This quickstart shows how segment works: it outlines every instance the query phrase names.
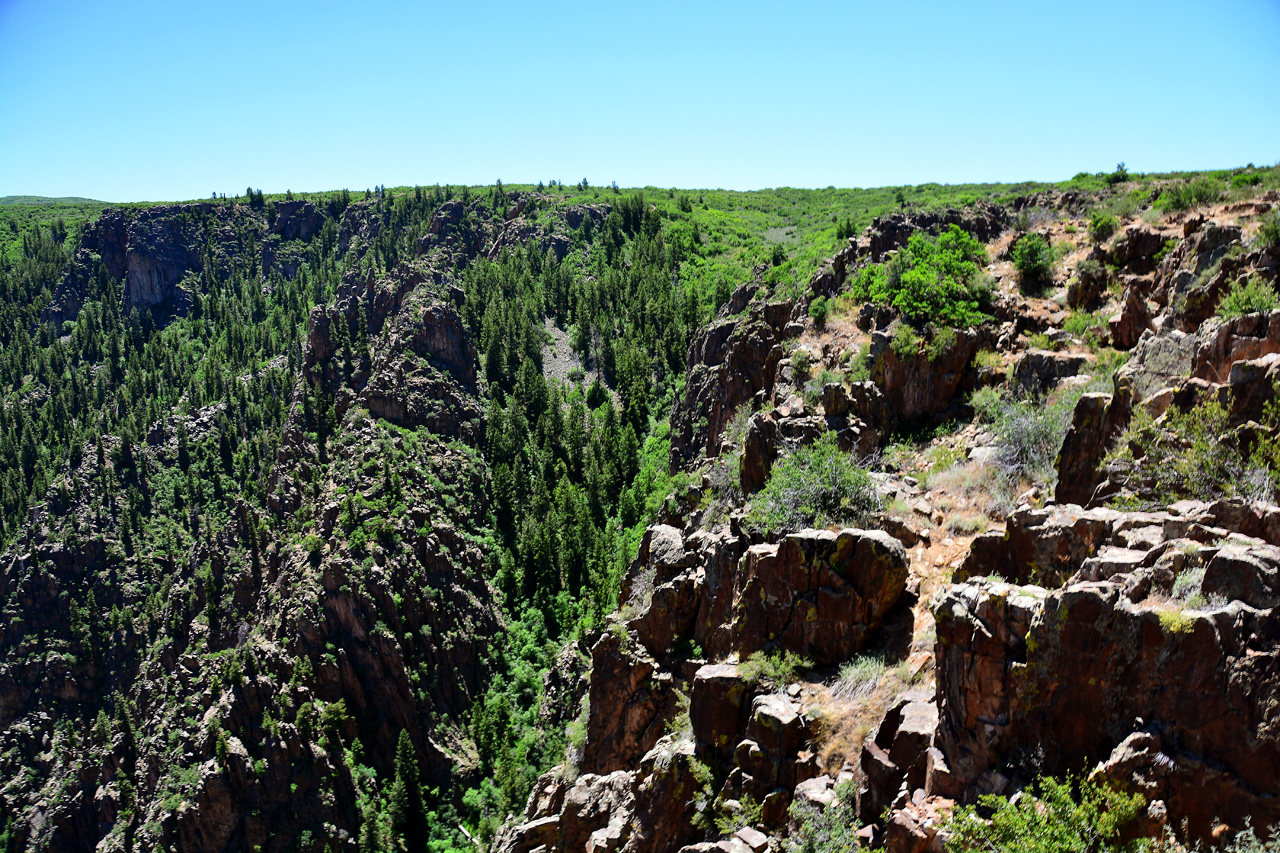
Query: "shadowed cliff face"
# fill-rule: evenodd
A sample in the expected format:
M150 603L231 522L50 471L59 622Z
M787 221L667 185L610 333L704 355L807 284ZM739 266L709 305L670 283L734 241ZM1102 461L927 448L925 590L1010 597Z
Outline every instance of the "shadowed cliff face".
M108 458L100 471L91 453L71 474L83 497L38 509L19 547L6 553L2 584L6 615L0 637L0 745L5 777L23 785L6 793L6 814L17 819L24 836L50 850L78 850L101 843L104 826L116 828L106 843L191 850L292 849L299 834L329 825L355 836L365 781L353 768L364 764L389 777L400 731L410 731L425 783L436 788L467 779L466 749L458 727L489 678L484 664L502 627L477 539L485 533L487 469L476 445L475 351L453 308L420 279L405 286L404 302L379 320L396 328L374 360L375 387L355 394L340 366L329 393L344 401L324 450L318 448L303 398L318 393L306 380L276 390L294 401L280 443L269 508L237 501L225 525L201 534L190 554L127 553L116 525L89 506L95 483L105 476L142 488L140 480ZM177 424L157 427L157 443L136 449L153 478L175 461ZM328 369L335 355L311 351L305 362L319 375ZM117 614L108 624L87 624L83 612L99 612L99 602ZM285 514L311 520L299 534L284 534ZM92 734L71 736L66 721L88 719ZM193 418L181 428L198 439L202 424Z
M476 347L431 259L374 276L352 271L329 304L312 309L295 374L282 358L242 380L275 400L281 424L268 449L266 484L252 499L235 495L223 467L243 444L257 445L254 414L235 393L201 410L169 412L131 442L107 435L101 463L91 442L0 559L0 771L0 827L11 823L14 840L48 849L290 850L351 847L378 800L377 779L394 779L397 741L408 732L424 786L452 791L479 783L465 727L472 705L487 687L504 621L489 583L488 469L485 461ZM87 230L47 317L73 320L83 301L114 293L121 310L181 315L234 268L256 277L282 251L337 231L310 202L282 202L269 226L265 214L239 206L201 204L107 212ZM176 513L181 532L176 542L141 511L147 503ZM362 322L370 328L374 343L350 348ZM347 209L351 223L375 216L366 204ZM353 257L369 247L354 239Z

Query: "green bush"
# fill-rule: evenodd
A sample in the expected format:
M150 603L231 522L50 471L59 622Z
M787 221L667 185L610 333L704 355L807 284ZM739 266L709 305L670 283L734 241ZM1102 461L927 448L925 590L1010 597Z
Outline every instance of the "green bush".
M852 701L869 696L877 687L880 679L886 669L886 663L882 656L866 654L857 657L841 666L838 679L831 689L833 695L845 701Z
M790 651L778 651L768 652L758 651L751 654L746 661L740 663L738 669L739 675L747 684L756 685L766 683L775 687L783 687L795 681L798 671L813 668L813 662Z
M1260 220L1257 236L1257 243L1260 248L1275 248L1280 247L1280 210Z
M1011 257L1020 282L1024 288L1043 286L1048 281L1052 271L1054 259L1052 250L1048 242L1041 234L1026 234L1014 245Z
M861 848L857 833L861 825L856 815L856 784L850 780L835 786L835 800L822 810L799 797L791 805L790 814L796 828L786 842L788 853L850 853Z
M1049 777L1042 777L1015 804L1005 797L985 795L979 798L979 806L959 806L944 825L951 837L946 848L951 851L1018 851L1022 853L1117 853L1145 849L1145 840L1122 841L1123 834L1144 808L1147 800L1140 794L1126 794L1103 783L1068 778L1061 782ZM991 811L990 821L980 820L978 808Z
M1103 332L1107 329L1107 320L1102 312L1086 312L1076 311L1071 314L1063 324L1063 330L1079 338L1088 346L1093 347L1097 345Z
M828 300L823 296L818 296L813 299L809 306L808 313L818 329L822 329L825 327L830 308Z
M944 354L956 346L958 336L955 329L948 327L936 328L926 347L926 353L930 362L935 361Z
M791 354L791 363L797 377L802 380L806 380L809 377L811 369L811 358L809 352L802 348L797 347Z
M850 382L870 380L870 343L864 343L857 352L849 352L848 357L848 371L847 375Z
M1089 234L1094 243L1104 242L1114 234L1118 227L1118 219L1113 215L1104 211L1095 211L1091 218L1089 226Z
M1202 177L1192 181L1181 182L1165 188L1154 204L1157 209L1164 212L1185 210L1195 206L1214 203L1219 200L1222 190L1221 182L1208 177Z
M784 457L774 464L768 481L753 502L747 519L750 524L767 532L790 532L804 528L865 523L879 506L878 494L867 472L856 464L852 457L838 448L834 433L826 432L817 441Z
M1128 180L1129 174L1124 162L1120 162L1112 173L1105 176L1106 183L1109 185L1114 185Z
M1153 261L1157 266L1163 261L1165 257L1177 247L1179 242L1178 238L1169 238L1156 253L1153 257Z
M919 351L921 340L920 336L907 323L898 323L894 328L890 345L894 353L902 360L913 358Z
M1271 283L1254 276L1246 282L1237 281L1232 284L1228 292L1224 295L1217 308L1218 316L1231 319L1254 313L1268 312L1280 305L1280 299Z
M980 267L986 263L985 251L977 240L953 224L949 230L934 238L920 232L911 235L907 245L888 263L869 266L859 271L849 286L854 298L894 307L907 319L916 323L933 322L940 325L966 327L976 325L987 318L984 310L990 295L980 275Z
M1207 501L1237 497L1249 500L1273 500L1280 482L1280 401L1274 401L1265 407L1262 419L1263 432L1249 452L1240 446L1230 421L1230 408L1212 396L1184 412L1174 407L1158 426L1144 408L1138 408L1107 463L1132 464L1139 475L1130 478L1150 501L1165 504L1188 498Z

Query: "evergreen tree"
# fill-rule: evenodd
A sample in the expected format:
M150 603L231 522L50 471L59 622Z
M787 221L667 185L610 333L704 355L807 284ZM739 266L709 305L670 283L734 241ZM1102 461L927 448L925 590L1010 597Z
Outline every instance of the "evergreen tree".
M415 749L407 730L402 730L398 739L395 762L395 778L388 795L388 811L392 834L403 850L412 852L425 850L428 838L425 810L419 776Z

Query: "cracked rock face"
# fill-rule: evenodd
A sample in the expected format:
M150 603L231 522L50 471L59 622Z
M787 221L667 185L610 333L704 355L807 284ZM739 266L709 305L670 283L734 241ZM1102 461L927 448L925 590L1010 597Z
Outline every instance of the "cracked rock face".
M946 772L930 775L928 792L961 798L1026 782L1031 774L1097 769L1116 783L1159 801L1172 826L1186 822L1195 837L1206 837L1218 820L1239 829L1250 816L1258 826L1280 820L1273 792L1280 788L1280 629L1275 607L1280 600L1280 549L1226 530L1214 522L1270 533L1261 513L1223 502L1213 505L1186 503L1161 513L1082 512L1069 505L1011 521L1005 555L1027 553L1005 564L1014 567L1054 557L1054 575L1066 581L1060 590L979 580L946 589L932 603L936 622L940 723L935 744L946 757ZM1196 587L1178 594L1201 596L1193 602L1171 597L1176 577L1190 578Z
M734 630L743 655L775 645L795 652L822 665L845 661L864 648L868 639L905 591L908 563L902 543L882 531L843 530L839 532L808 530L786 536L778 545L753 546L747 553Z

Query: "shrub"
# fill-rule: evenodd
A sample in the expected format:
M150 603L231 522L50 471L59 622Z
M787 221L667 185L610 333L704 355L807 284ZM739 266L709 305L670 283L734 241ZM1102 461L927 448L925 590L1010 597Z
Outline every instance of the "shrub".
M1268 217L1263 218L1260 222L1257 234L1257 243L1260 248L1275 248L1280 247L1280 211L1275 211Z
M1262 419L1263 432L1248 455L1239 445L1230 423L1229 408L1215 397L1210 397L1185 412L1173 408L1158 426L1144 409L1138 408L1107 463L1132 462L1144 476L1137 478L1146 494L1167 504L1185 498L1210 501L1222 498L1242 497L1246 500L1273 500L1280 479L1280 439L1274 434L1280 426L1280 401L1273 401L1265 407Z
M834 433L827 432L814 443L800 449L776 462L765 486L753 502L748 518L749 523L768 532L789 532L809 527L825 527L832 524L851 525L866 521L879 506L879 496L867 472L856 464L851 456L838 449Z
M989 349L983 349L978 351L974 354L973 361L974 366L983 369L999 370L1003 368L1004 362L1003 357L996 351Z
M1089 234L1092 240L1096 243L1104 242L1114 234L1118 227L1118 221L1115 216L1104 211L1095 211L1092 215L1089 226Z
M1172 597L1185 602L1198 593L1205 574L1205 569L1202 565L1181 570L1176 577L1172 589Z
M948 327L942 327L935 330L926 348L926 352L930 362L935 361L955 346L958 339L955 329Z
M797 377L803 380L809 378L811 367L810 353L806 350L798 347L791 353L791 363Z
M856 353L850 352L848 359L848 377L851 382L870 380L870 343L864 343Z
M974 535L987 531L991 520L984 514L977 513L954 516L947 521L946 527L949 532L958 535Z
M1063 324L1064 331L1079 338L1088 346L1093 347L1097 345L1103 331L1107 329L1107 320L1102 312L1073 312Z
M714 821L717 832L721 835L729 835L742 828L755 826L760 824L763 807L763 803L758 803L747 793L738 802L736 809L726 808L723 800Z
M949 230L934 238L920 232L911 235L907 246L900 250L889 263L869 266L859 271L850 285L850 292L857 298L895 307L907 319L917 323L932 322L942 325L968 327L986 320L985 308L990 296L980 277L980 266L986 263L985 251L977 240L953 224Z
M912 358L918 353L921 340L920 336L907 323L898 323L894 328L891 343L891 349L900 359L905 360Z
M1042 235L1033 233L1024 236L1015 244L1011 255L1014 267L1018 274L1020 282L1024 288L1043 286L1049 279L1054 262L1052 250L1048 242Z
M1153 261L1157 266L1163 261L1166 256L1176 248L1179 242L1178 238L1169 238L1156 253L1153 257Z
M740 677L748 684L757 685L765 682L775 687L783 687L795 681L798 671L813 668L813 662L790 651L777 651L769 652L757 651L750 655L747 660L741 663L738 668Z
M1194 630L1195 618L1185 613L1181 604L1165 609L1161 609L1156 613L1163 632L1170 634L1183 634L1190 633Z
M1106 176L1105 180L1108 185L1114 185L1128 180L1129 174L1124 162L1120 162L1114 171Z
M856 814L856 789L854 781L847 781L835 786L835 800L822 810L799 797L791 805L790 814L796 828L786 842L788 853L851 853L862 848L857 833L861 826Z
M1217 312L1218 316L1228 319L1236 318L1253 313L1269 312L1280 305L1280 299L1271 283L1254 276L1246 282L1237 281L1233 283L1218 305Z
M839 676L831 691L834 696L845 701L851 701L869 696L878 685L880 679L887 668L883 657L872 655L861 655L844 664L840 669Z
M1202 177L1193 181L1183 182L1166 187L1154 204L1160 211L1181 211L1195 206L1213 203L1219 200L1222 188L1220 182L1208 177Z
M808 313L817 328L821 329L825 327L828 318L830 307L828 301L824 296L818 296L813 299L809 306Z
M1240 189L1259 185L1262 181L1262 175L1255 172L1235 174L1231 177L1230 184L1233 189Z
M1031 398L1008 402L996 420L996 445L999 449L998 464L1010 480L1017 481L1025 477L1039 484L1049 484L1056 476L1056 457L1071 422L1073 408L1061 403L1046 405L1042 401Z
M1049 777L1042 777L1015 803L1004 797L984 795L979 798L979 806L959 806L944 824L951 837L948 850L961 851L1015 850L1021 853L1059 853L1063 851L1092 851L1107 853L1144 849L1143 840L1121 842L1126 830L1146 806L1146 798L1140 794L1127 794L1104 783L1068 778L1061 782ZM979 820L978 808L991 811L990 821Z

